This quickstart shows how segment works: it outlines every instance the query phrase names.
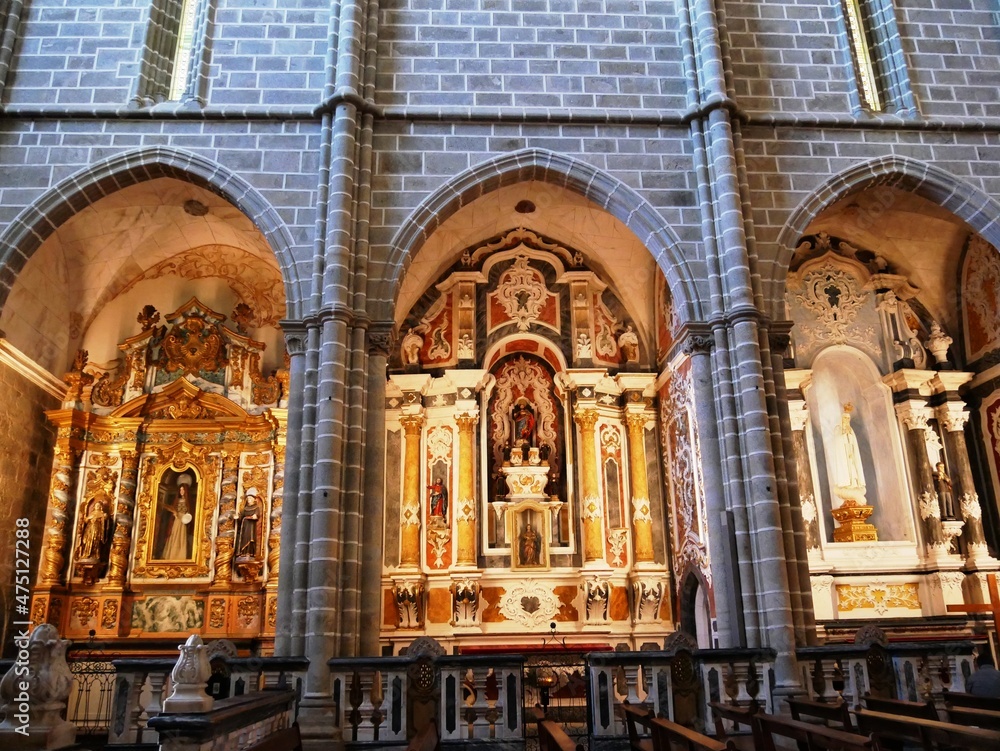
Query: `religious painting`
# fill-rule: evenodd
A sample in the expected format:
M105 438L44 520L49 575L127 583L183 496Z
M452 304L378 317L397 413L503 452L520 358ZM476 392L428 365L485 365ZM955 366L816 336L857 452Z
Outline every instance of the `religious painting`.
M512 527L510 536L511 544L511 567L516 569L549 568L549 512L545 509L533 506L511 510Z
M194 553L193 549L195 522L197 517L199 481L196 471L189 467L179 471L169 468L160 475L156 495L156 510L154 516L155 529L152 542L151 559L167 561L183 561L192 560Z

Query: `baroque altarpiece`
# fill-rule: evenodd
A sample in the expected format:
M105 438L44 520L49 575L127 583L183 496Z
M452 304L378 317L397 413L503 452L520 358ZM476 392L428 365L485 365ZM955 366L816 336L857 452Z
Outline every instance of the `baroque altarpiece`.
M675 587L692 572L705 590L711 587L688 356L672 352L673 318L662 274L648 280L649 297L641 301L623 299L595 259L527 230L515 229L469 249L438 275L410 309L399 313L399 346L390 362L387 402L382 644L395 652L419 635L430 635L466 652L534 643L553 625L560 637L576 644L618 646L660 642L677 627Z
M247 335L245 325L251 317L245 304L236 305L230 327L226 317L193 299L165 317L148 305L137 316L137 333L120 344L121 357L107 369L89 364L82 350L65 380L69 388L62 408L46 414L58 432L40 567L31 610L32 621L53 623L68 638L149 639L190 635L259 640L266 649L275 632L286 410L287 369L266 375L260 371L264 346Z

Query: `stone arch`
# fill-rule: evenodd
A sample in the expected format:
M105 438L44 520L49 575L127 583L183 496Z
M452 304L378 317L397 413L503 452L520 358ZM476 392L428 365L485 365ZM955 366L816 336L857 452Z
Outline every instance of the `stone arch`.
M30 257L57 228L72 216L101 199L131 185L162 177L170 177L197 185L224 198L243 212L263 234L275 254L285 285L288 318L300 318L303 295L293 256L294 241L288 229L268 201L244 179L215 162L193 153L164 146L156 146L117 154L74 174L52 187L15 217L0 236L0 310L6 301L13 281Z
M798 238L804 234L809 224L831 205L850 194L877 187L889 187L915 194L946 209L965 222L994 246L1000 246L1000 203L976 188L943 169L919 160L897 155L889 155L858 164L830 178L810 194L791 214L778 236L778 266L787 273ZM783 309L785 273L778 278L771 280L772 315L778 320L784 317Z
M404 222L392 241L381 288L369 297L389 306L377 317L388 319L406 269L411 258L442 223L466 204L497 189L517 183L533 180L547 182L577 193L609 213L628 227L651 253L665 276L676 308L683 320L698 320L702 311L696 282L680 249L680 240L657 210L634 190L606 172L572 157L544 149L530 148L504 154L476 165L455 176L423 200Z

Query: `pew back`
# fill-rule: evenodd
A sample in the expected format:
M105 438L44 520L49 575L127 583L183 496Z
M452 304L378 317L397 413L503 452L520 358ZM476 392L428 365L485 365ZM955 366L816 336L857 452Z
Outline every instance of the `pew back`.
M704 735L673 722L660 718L654 718L651 723L653 746L654 751L717 751L735 751L735 747L731 741L722 742Z
M787 748L788 744L779 739L788 739L796 742L799 748L811 751L873 751L876 747L871 738L853 733L806 722L761 713L753 716L754 735L756 751L774 751Z
M997 751L1000 747L1000 731L969 727L928 719L891 714L864 709L858 709L855 714L860 732L873 735L879 742L904 742L914 744L926 751L934 751L938 748L960 748L969 751Z

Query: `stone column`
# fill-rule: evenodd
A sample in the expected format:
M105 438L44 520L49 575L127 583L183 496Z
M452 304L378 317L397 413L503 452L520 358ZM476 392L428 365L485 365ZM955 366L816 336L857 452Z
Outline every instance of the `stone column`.
M629 451L633 514L633 544L636 563L650 563L654 561L652 522L646 465L645 440L645 425L648 419L644 410L627 412L626 417Z
M935 487L933 475L927 450L926 433L932 412L922 402L910 400L896 405L897 414L907 429L915 462L918 509L923 525L926 543L930 552L947 553L942 532L941 510Z
M581 466L581 504L583 521L584 553L584 564L604 563L604 543L602 531L603 505L597 473L597 462L595 442L595 429L598 418L596 409L578 407L573 417L579 429L579 438Z
M128 556L131 544L134 506L136 498L137 476L139 457L137 451L121 451L120 455L121 461L121 474L116 501L115 518L115 531L111 546L107 579L107 586L117 588L124 586L128 567Z
M478 409L457 415L456 421L459 431L458 461L459 476L458 499L455 510L455 516L457 524L457 565L474 567L476 563L476 515L475 492L475 428L479 420Z
M937 409L938 420L945 430L945 442L947 453L954 460L956 485L955 492L965 524L963 532L968 546L968 558L970 563L990 559L982 523L982 511L974 483L964 431L969 416L963 402L948 402Z
M402 567L417 568L420 563L420 537L421 515L420 505L421 445L422 428L424 420L421 414L409 414L399 418L405 435L404 463L403 474L404 478L401 511L400 563Z

